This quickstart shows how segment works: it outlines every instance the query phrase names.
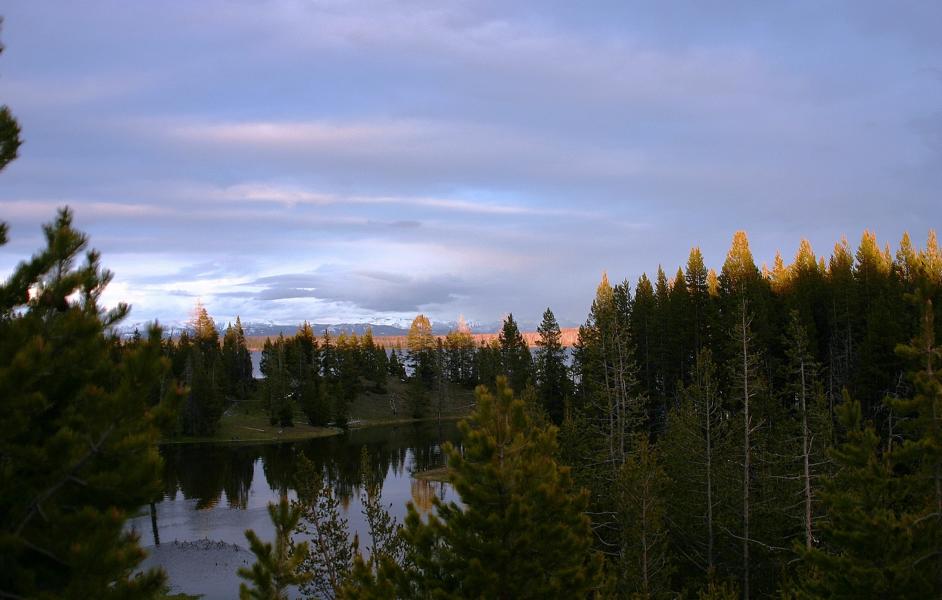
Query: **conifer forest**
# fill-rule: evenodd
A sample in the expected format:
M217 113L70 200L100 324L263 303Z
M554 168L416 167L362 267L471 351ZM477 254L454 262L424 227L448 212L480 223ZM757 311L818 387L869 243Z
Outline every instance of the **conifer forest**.
M404 7L353 18L346 8L278 3L281 32L305 22L320 29L277 40L353 68L317 87L319 107L346 97L350 116L376 100L352 92L363 68L388 106L385 116L354 125L319 117L283 129L280 120L237 123L277 101L265 92L241 88L246 104L200 123L198 110L171 126L162 112L110 121L97 144L116 144L110 165L171 198L204 198L211 221L181 221L164 206L86 200L88 182L73 170L50 173L48 183L76 185L76 195L29 196L37 176L59 155L43 151L51 127L70 128L68 110L48 118L48 98L23 75L43 54L16 61L9 93L24 106L0 107L0 598L23 599L591 599L942 599L942 250L939 245L940 202L860 205L858 216L820 189L820 214L759 216L743 203L742 217L706 215L727 200L671 206L664 219L627 223L627 213L584 210L576 203L508 204L516 171L503 163L486 173L502 189L453 185L484 200L435 197L446 183L408 192L437 167L450 178L488 164L490 152L519 154L552 187L574 168L589 198L635 155L608 153L610 140L553 155L550 132L571 126L566 119L540 125L541 137L480 141L486 127L429 125L445 111L438 87L419 85L429 68L448 86L463 86L461 115L505 115L518 129L555 113L555 102L588 103L580 133L601 136L608 104L582 85L638 101L638 117L676 110L665 130L680 131L683 111L673 94L712 72L733 88L695 105L750 119L751 85L804 99L803 116L845 87L811 96L795 80L762 80L763 54L716 51L732 74L706 68L712 45L664 57L626 43L587 42L568 16L567 36L514 15L479 23L477 9ZM112 97L150 107L148 87L126 73L111 84L100 74L60 102L77 107ZM259 9L234 8L212 22L255 49L246 56L284 56L282 46L258 47ZM158 125L153 148L186 141L160 169L120 145L121 127L137 133ZM198 105L220 103L232 64L204 49L189 49L220 87ZM213 188L194 174L216 160L198 146L203 138L219 141L219 180L245 170L241 183ZM343 175L330 193L279 185L303 180L304 169ZM520 77L533 114L490 105ZM55 21L20 7L4 27L36 30ZM702 27L781 58L792 53L714 25ZM240 219L263 228L276 209L290 214L260 241L233 224ZM845 60L843 45L822 35L808 42L835 52L812 60L818 66ZM930 183L938 169L937 129L934 167L896 167L895 175ZM720 143L716 156L732 156L768 179L769 199L779 177ZM734 179L699 163L692 169L736 198ZM388 178L382 195L350 183L371 169ZM441 316L464 302L475 315L500 314L499 324ZM859 238L808 241L870 218ZM434 272L439 265L467 259L487 276ZM567 82L538 95L537 62ZM662 227L684 211L702 211L702 228ZM862 161L855 177L890 190L847 145L847 161ZM472 83L453 81L439 70L452 61L476 76ZM783 157L795 141L785 122L772 124ZM180 32L145 39L189 41L191 22L179 15ZM295 78L272 89L315 101ZM255 146L250 165L228 151L247 139ZM160 308L168 317L137 319L131 304ZM291 167L291 176L264 175L271 156ZM656 148L646 127L634 124L622 132ZM800 146L814 154L837 134L823 127L820 140ZM174 237L152 257L143 246L166 232ZM260 258L227 257L238 239ZM461 227L485 223L466 247ZM593 20L579 26L600 37L610 30ZM913 45L921 28L899 16ZM677 161L686 160L687 138L677 134ZM519 197L555 196L534 185ZM813 180L820 171L796 168L795 177ZM557 217L576 233L560 240ZM766 264L770 240L784 247ZM167 11L203 22L177 5ZM768 24L762 35L790 37ZM897 142L884 123L872 130ZM887 64L902 60L888 44ZM690 192L679 184L661 197ZM171 116L177 99L160 101ZM424 65L404 73L401 61ZM445 130L448 143L428 142Z

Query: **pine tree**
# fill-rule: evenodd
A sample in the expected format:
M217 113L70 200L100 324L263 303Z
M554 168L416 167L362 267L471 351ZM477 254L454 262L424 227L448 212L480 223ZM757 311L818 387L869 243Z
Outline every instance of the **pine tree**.
M651 408L638 381L630 328L630 298L627 281L612 288L604 274L586 322L579 330L579 337L573 351L573 369L579 381L580 406L574 412L572 422L565 426L566 441L576 444L565 449L568 464L572 465L578 482L591 490L591 510L599 547L613 557L621 553L620 525L617 519L617 480L620 467L632 450L632 441L638 433L647 432L649 423L656 421L658 416Z
M891 276L891 262L879 247L875 234L865 230L857 251L854 278L855 291L858 303L857 322L860 331L859 356L854 383L855 397L861 401L866 415L876 418L884 396L895 392L902 373L902 363L894 353L895 343L902 338L897 322L898 315L906 313L906 308L901 302L902 294L890 293L894 286Z
M329 330L325 329L321 354L321 370L323 381L320 393L322 403L329 408L331 419L337 426L343 428L347 427L348 411L348 406L345 395L340 383L340 366L339 349L331 341Z
M753 434L758 422L754 412L754 400L758 392L758 359L755 349L753 333L751 329L752 319L743 300L743 305L739 312L739 321L735 326L734 339L739 347L739 355L733 358L730 365L733 394L742 402L739 406L742 416L742 438L743 442L741 455L742 467L742 527L741 531L742 549L742 588L744 597L749 597L750 589L750 549L753 542L750 531L752 507L754 438Z
M790 313L785 342L789 384L784 387L798 416L798 469L802 502L801 520L805 547L810 549L814 543L815 522L818 518L817 495L818 482L823 465L825 444L832 438L830 430L830 419L823 401L818 379L819 367L814 359L809 338L798 311L794 310Z
M426 390L430 390L434 386L435 376L435 354L436 342L429 319L425 315L419 314L413 321L407 336L408 362L412 370L412 378L417 379Z
M400 380L405 378L405 368L400 359L399 353L398 353L396 348L393 348L390 354L388 366L388 370L389 374L400 379Z
M935 288L937 295L942 287L942 252L939 247L935 230L929 229L926 246L924 250L920 252L919 261L923 279L931 286Z
M629 327L629 307L628 283L624 282L613 288L604 273L586 323L579 329L579 338L574 351L574 366L578 371L587 408L601 433L600 437L609 447L607 460L613 474L624 460L633 435L643 429L647 421L654 421L647 399L640 388L633 344Z
M341 333L337 339L336 345L338 385L337 389L342 402L344 414L348 411L348 407L355 401L362 387L360 381L362 373L362 365L361 350L358 338L355 334L347 335Z
M366 446L361 448L360 469L360 481L362 489L360 496L363 515L366 522L369 536L369 543L366 549L368 554L367 562L370 568L378 568L383 561L390 561L395 564L400 564L404 561L405 543L401 533L401 525L396 518L391 516L382 500L382 477L371 476L370 461Z
M252 529L244 532L256 561L251 568L239 568L238 575L249 582L240 584L240 600L288 600L288 587L302 585L310 579L310 575L298 570L308 552L308 542L293 543L291 537L292 532L300 520L301 512L299 508L290 504L286 496L282 496L278 504L269 503L268 512L275 529L275 544L262 542Z
M469 388L477 383L477 375L475 365L475 347L472 335L463 318L459 318L458 326L447 334L445 341L445 345L447 356L447 365L448 379L452 382Z
M434 357L435 373L435 387L436 407L437 417L440 423L442 418L445 405L448 400L450 389L447 374L446 354L443 340L437 337Z
M378 579L364 583L363 597L373 597L374 590L394 588L398 597L483 598L583 598L599 585L601 563L591 549L592 541L589 519L584 513L588 495L574 490L568 469L556 464L556 427L537 427L531 422L524 401L515 397L505 378L500 377L495 396L482 386L477 387L477 408L468 421L461 422L463 452L450 445L446 447L451 480L460 497L462 505L435 500L436 513L424 520L410 503L404 534L410 546L405 566L397 568L387 562Z
M0 173L12 161L17 158L19 146L21 145L20 135L21 131L17 121L8 107L5 105L0 106ZM0 224L0 244L6 243L6 224ZM3 51L4 47L0 42L0 55ZM0 18L0 25L2 25L2 18Z
M382 479L371 475L370 460L365 446L361 450L360 470L362 490L360 498L370 540L366 555L359 553L355 555L352 569L337 597L361 600L375 599L382 600L395 597L395 588L390 578L395 576L395 572L406 559L406 547L401 525L389 512L382 502Z
M250 352L247 346L245 334L240 318L237 314L235 327L236 341L236 374L239 384L239 390L240 398L245 398L254 384L253 366Z
M797 309L801 324L807 332L810 353L817 361L827 356L828 346L825 334L828 329L828 314L829 310L826 286L825 271L820 265L808 240L802 239L792 264L789 268L789 282L782 298L786 314Z
M654 382L654 389L648 391L658 404L666 404L671 380L669 356L671 333L669 329L670 313L669 299L670 289L666 275L662 268L659 264L654 289L656 306L655 311Z
M375 357L375 351L376 347L374 341L371 326L367 325L360 343L361 375L368 380L375 383L377 376L376 372L378 367Z
M709 321L708 317L710 297L709 288L707 282L707 272L701 251L697 246L691 249L686 267L685 276L686 286L689 296L691 325L693 336L693 344L695 353L700 351L702 347L710 341L708 325Z
M429 392L426 386L419 377L412 377L409 381L407 392L408 407L410 412L410 416L414 419L422 419L427 417L430 405Z
M387 386L389 369L389 358L383 345L379 345L374 347L374 360L376 364L376 372L374 382L374 390L379 393L386 394L388 390Z
M274 343L267 339L263 347L261 363L261 371L265 378L261 390L263 402L268 412L270 424L284 427L293 425L293 410L291 401L292 393L289 378L289 373L286 352L286 339L282 333Z
M503 323L502 329L498 337L501 358L502 372L506 376L511 387L518 393L523 393L527 386L532 384L532 358L527 344L519 330L512 314L508 314Z
M665 466L670 474L668 510L672 524L677 528L672 537L676 564L687 563L708 577L716 573L726 553L720 543L720 538L729 526L727 515L721 514L722 508L732 505L735 499L735 492L730 484L735 478L732 468L732 452L731 422L723 408L711 350L705 348L697 354L690 385L679 390L680 406L671 413L666 434L659 443Z
M908 480L913 492L913 502L907 508L918 525L914 532L914 544L931 558L924 569L935 571L934 595L942 594L942 348L936 345L933 304L926 291L919 289L911 298L912 302L921 308L920 331L908 345L897 345L897 353L913 365L910 377L914 388L912 398L890 400L894 410L905 419L901 425L907 437L901 446L894 448L894 460L908 467Z
M828 264L829 326L830 333L828 343L828 392L830 409L833 415L834 406L840 399L842 389L850 385L852 368L856 361L856 350L853 316L857 310L853 278L853 258L847 241L844 237L834 248Z
M639 370L638 376L645 392L650 395L655 393L658 370L656 358L656 342L657 338L656 317L657 306L653 288L650 281L643 273L635 287L635 294L630 313L630 335L636 346L636 353Z
M537 328L540 338L536 343L538 348L535 359L536 391L538 401L554 423L561 424L564 417L571 393L571 383L565 361L565 352L561 343L561 331L553 313L548 307L543 315L542 324Z
M668 351L668 362L666 366L667 386L669 398L675 398L675 390L678 383L683 383L683 379L687 376L697 350L691 337L691 332L693 328L691 310L691 301L683 271L678 269L672 282L668 300L668 309L667 313L669 338Z
M4 416L0 448L0 595L12 598L152 598L159 592L166 576L153 569L132 577L144 557L136 534L124 528L125 517L160 494L161 460L156 447L160 427L171 423L178 387L168 378L169 361L164 358L160 330L155 324L140 342L122 347L117 337L110 334L130 310L125 303L106 311L98 303L113 274L101 267L97 250L87 250L88 238L73 228L71 211L62 208L53 222L43 227L47 247L17 266L0 288L0 411Z
M189 339L184 381L190 388L183 405L181 415L183 434L195 436L211 435L216 431L225 406L224 390L225 378L217 328L205 307L198 302L189 325L193 335Z
M649 442L645 436L640 436L634 454L628 458L621 468L618 481L619 499L619 518L622 523L621 589L634 591L631 597L644 598L669 597L671 568L667 550L666 496L669 480L660 461L658 452Z
M482 340L475 353L475 368L480 383L492 387L495 385L496 379L502 372L500 344L497 339L491 339L489 342Z
M301 514L293 529L295 533L310 540L309 551L303 553L295 568L296 574L306 576L306 580L299 584L300 591L309 597L334 599L349 579L356 550L356 541L350 542L347 519L341 515L340 500L328 481L314 463L299 453L295 481L298 497L293 506Z
M320 349L312 328L309 323L304 322L296 333L290 345L291 351L287 360L289 364L296 396L301 409L305 415L309 424L315 426L326 426L331 420L331 410L326 400L321 372L321 364Z
M898 271L900 279L911 285L916 283L920 274L919 256L913 246L909 233L904 231L896 255L896 259L894 266Z
M765 298L768 282L762 278L755 264L745 232L737 230L723 266L720 277L720 300L729 337L725 350L728 367L731 407L741 414L742 432L742 446L739 454L742 470L741 481L742 491L740 519L742 593L746 597L750 596L751 552L755 540L752 520L754 509L755 486L760 483L757 476L760 465L755 456L757 443L753 435L760 427L769 423L756 401L761 396L763 366L759 357L759 349L768 348L768 339L756 331L756 325L768 329Z
M224 334L221 355L225 384L224 383L225 393L231 398L245 401L254 382L252 371L251 356L247 347L245 337L240 318L237 316L235 326L228 324Z
M920 553L915 550L912 529L914 522L900 510L908 503L905 487L894 473L895 467L891 456L880 454L881 441L872 426L862 426L862 407L845 393L844 402L835 409L846 432L846 440L830 452L837 468L833 477L822 482L821 499L828 517L819 524L820 545L801 551L805 571L797 584L799 593L812 598L823 597L841 599L874 598L932 598L935 573L925 568L916 568Z

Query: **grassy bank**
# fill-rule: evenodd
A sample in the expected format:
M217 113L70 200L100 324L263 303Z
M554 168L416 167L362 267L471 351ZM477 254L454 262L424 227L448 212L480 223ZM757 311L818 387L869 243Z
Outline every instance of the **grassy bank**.
M444 482L446 483L450 481L450 477L448 468L443 466L438 468L428 470L428 471L417 472L412 474L412 479L437 482Z
M381 394L371 390L363 391L350 406L349 427L354 428L404 424L415 422L436 420L440 412L442 419L457 420L469 413L474 401L473 391L451 385L440 400L434 392L427 393L427 403L420 417L416 418L410 399L410 390L406 383L396 380L389 380L386 393ZM221 418L218 431L212 436L183 436L162 440L163 444L220 443L262 443L282 441L295 441L341 434L344 430L334 427L315 427L307 424L305 416L298 409L295 413L293 426L284 428L271 424L263 406L258 401L245 401L231 407Z
M165 444L214 443L253 443L279 441L294 441L342 434L342 429L331 427L315 427L308 425L302 420L296 420L295 426L283 428L271 425L265 412L256 407L235 407L222 417L218 431L212 436L182 436L161 441Z

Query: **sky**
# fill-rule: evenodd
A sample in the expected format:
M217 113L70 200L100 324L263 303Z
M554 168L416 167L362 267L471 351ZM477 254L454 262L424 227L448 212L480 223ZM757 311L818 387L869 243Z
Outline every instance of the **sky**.
M600 275L635 281L642 272L677 271L693 245L719 270L735 230L746 229L757 263L771 262L777 250L788 260L805 237L825 256L843 235L856 244L865 228L895 246L904 230L921 246L929 229L942 227L942 2L502 2L257 0L69 1L7 0L1 7L0 103L10 106L24 130L20 158L0 173L0 219L11 224L11 242L0 249L0 278L42 246L41 226L66 204L115 275L104 302L130 301L132 322L186 320L199 299L216 319L282 323L407 322L420 311L437 320L497 321L510 311L523 322L536 322L548 305L565 325L584 321Z

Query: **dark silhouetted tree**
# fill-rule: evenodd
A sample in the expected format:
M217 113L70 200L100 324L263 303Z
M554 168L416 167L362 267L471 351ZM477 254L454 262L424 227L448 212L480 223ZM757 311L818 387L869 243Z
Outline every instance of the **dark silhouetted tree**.
M53 222L43 227L47 247L17 266L0 288L0 404L3 420L0 448L0 596L12 598L154 598L166 579L161 571L152 570L133 576L144 557L135 533L125 528L125 517L160 494L161 461L156 446L160 429L171 423L178 388L169 378L169 362L163 355L160 330L155 324L143 338L123 348L113 331L130 309L123 303L107 311L98 303L113 274L101 267L97 250L87 250L88 238L73 228L71 211L62 208Z

